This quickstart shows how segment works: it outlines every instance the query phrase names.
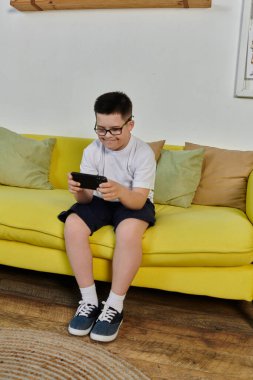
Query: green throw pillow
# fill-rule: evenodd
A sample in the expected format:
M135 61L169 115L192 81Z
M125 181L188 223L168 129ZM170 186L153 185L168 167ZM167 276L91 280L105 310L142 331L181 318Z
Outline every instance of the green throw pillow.
M48 179L52 151L56 141L55 137L39 141L24 137L3 127L0 127L0 184L21 187L39 189L51 189L53 188Z
M202 165L204 154L204 149L198 149L190 151L181 151L163 150L157 166L154 194L154 202L157 203L183 207L188 207L191 205L195 192L200 181Z

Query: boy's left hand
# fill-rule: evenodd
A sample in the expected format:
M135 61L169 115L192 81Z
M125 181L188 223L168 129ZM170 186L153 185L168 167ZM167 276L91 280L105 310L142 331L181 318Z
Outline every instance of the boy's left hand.
M109 180L108 181L108 182L101 183L98 189L97 190L101 193L104 200L109 201L115 200L120 198L123 187L123 186L116 182Z

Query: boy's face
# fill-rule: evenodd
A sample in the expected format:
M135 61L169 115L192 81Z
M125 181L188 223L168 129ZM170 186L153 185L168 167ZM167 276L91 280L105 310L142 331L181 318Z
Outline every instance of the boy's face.
M95 126L97 133L99 139L103 145L107 148L115 151L120 150L127 146L128 143L131 136L131 131L134 126L134 120L123 119L121 115L116 113L107 115L105 114L101 114L97 113L96 116L96 126ZM121 133L113 135L107 130L109 130L115 133ZM108 131L105 136L100 135L106 132L106 130Z

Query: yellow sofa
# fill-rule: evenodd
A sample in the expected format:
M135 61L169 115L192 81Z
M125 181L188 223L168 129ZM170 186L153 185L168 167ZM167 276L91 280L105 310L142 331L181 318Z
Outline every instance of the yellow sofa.
M253 172L248 180L246 213L236 208L193 205L189 208L185 208L156 204L156 224L145 232L143 240L143 257L142 264L132 285L186 293L232 299L253 300L253 218ZM63 224L57 219L57 215L74 203L74 199L67 189L67 172L78 171L83 149L93 140L68 137L58 137L53 153L50 171L50 181L54 186L54 190L37 190L0 185L0 264L40 271L73 275L65 252L63 232ZM114 234L111 226L107 226L94 233L90 240L94 258L94 274L96 280L111 281L111 262L114 244ZM28 136L29 138L42 139L50 136ZM178 147L165 146L165 149L181 149Z

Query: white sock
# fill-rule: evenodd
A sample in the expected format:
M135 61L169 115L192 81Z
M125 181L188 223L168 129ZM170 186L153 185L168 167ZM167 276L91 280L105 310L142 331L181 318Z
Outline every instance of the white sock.
M95 284L92 285L88 287L80 288L81 296L82 294L82 299L86 302L93 305L98 306L98 298L97 296Z
M118 295L113 292L112 293L112 289L106 302L107 304L115 309L116 309L120 314L123 309L123 303L126 295Z

